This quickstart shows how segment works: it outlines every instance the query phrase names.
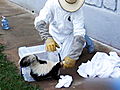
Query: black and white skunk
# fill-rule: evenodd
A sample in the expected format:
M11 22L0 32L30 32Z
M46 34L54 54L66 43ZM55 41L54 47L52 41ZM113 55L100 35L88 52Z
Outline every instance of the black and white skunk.
M38 81L43 80L48 78L52 78L58 80L60 78L59 75L59 71L62 65L61 62L56 63L52 61L47 61L39 60L37 56L35 55L29 55L25 57L20 61L20 65L21 67L25 67L29 66L31 70L30 74L33 78L34 80Z

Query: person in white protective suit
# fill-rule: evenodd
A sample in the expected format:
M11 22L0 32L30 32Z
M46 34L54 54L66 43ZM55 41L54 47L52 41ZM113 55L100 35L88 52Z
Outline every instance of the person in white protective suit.
M63 67L68 68L74 67L76 62L81 54L85 43L85 37L86 31L84 27L84 18L82 8L83 2L84 4L84 0L47 0L46 4L45 5L41 10L39 14L40 15L35 18L35 22L34 23L36 28L39 32L42 39L45 40L46 50L46 51L53 52L57 50L61 51L60 52L61 58L64 62L63 65Z

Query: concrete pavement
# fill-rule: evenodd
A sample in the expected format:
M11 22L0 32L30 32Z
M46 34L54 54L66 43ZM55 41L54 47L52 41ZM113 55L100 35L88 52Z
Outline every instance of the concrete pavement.
M4 44L6 46L5 53L7 54L8 60L9 60L16 64L15 65L19 68L18 61L19 59L18 52L17 52L19 47L24 46L31 46L36 45L43 44L40 37L38 33L35 29L33 24L34 20L34 15L29 12L25 10L19 6L10 2L7 0L0 0L0 21L1 19L1 15L6 16L9 21L9 22L11 29L9 30L2 30L0 26L0 43ZM86 48L83 52L82 56L79 58L82 60L79 60L75 68L72 69L62 70L61 71L62 74L69 74L73 76L73 80L74 80L70 88L62 88L62 90L68 90L66 89L73 90L96 90L96 88L94 88L94 83L92 86L86 83L83 78L78 75L76 71L78 66L79 65L84 62L91 59L94 54L91 54L87 53ZM55 88L54 88L57 83L57 81L53 80L44 80L46 81L36 82L35 82L31 84L36 84L40 86L42 88L46 90L55 90ZM101 85L102 86L97 86L98 90L107 90L106 87ZM108 90L110 90L109 88Z
M40 37L38 33L35 29L33 24L34 18L34 16L30 13L29 13L25 10L19 6L12 3L6 0L0 0L0 19L1 21L1 16L6 16L9 22L11 29L9 30L2 30L0 26L0 43L1 43L5 44L6 48L5 52L9 53L8 54L8 57L11 56L11 59L9 60L15 61L16 65L17 65L18 60L17 49L21 46L29 46L36 45L41 43L41 41ZM9 54L13 54L14 55L9 55Z

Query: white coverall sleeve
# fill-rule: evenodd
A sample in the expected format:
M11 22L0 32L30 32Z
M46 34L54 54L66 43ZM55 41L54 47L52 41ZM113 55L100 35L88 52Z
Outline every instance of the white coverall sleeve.
M45 5L40 11L39 16L36 17L34 22L35 28L39 31L40 37L41 35L42 40L46 40L48 37L52 37L51 36L49 33L49 28L48 28L50 21L52 18L53 17L51 9L52 7L52 3L51 5L52 1L51 3L52 0L47 0L46 4Z
M85 43L85 39L84 36L85 38L85 33L84 22L83 11L81 10L79 11L74 14L73 21L73 33L74 37L70 51L70 52L68 56L73 59L76 60L78 60L80 55L81 55L82 51L83 51L83 47Z
M85 36L86 31L84 27L84 18L82 8L80 10L75 13L74 12L73 18L73 22L72 20L73 24L73 35L75 36L79 35L83 37Z

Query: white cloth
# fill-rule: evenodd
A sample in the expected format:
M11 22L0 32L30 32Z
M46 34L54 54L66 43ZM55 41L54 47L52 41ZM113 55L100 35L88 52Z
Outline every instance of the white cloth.
M70 13L72 12L68 12L64 10L63 10L59 4L58 0L47 0L46 4L45 5L41 11L40 10L39 16L35 18L35 23L34 21L35 27L36 27L41 20L45 21L45 22L50 24L49 27L49 32L50 34L56 42L60 47L60 49L58 49L62 52L59 54L62 54L61 57L62 55L61 59L65 59L63 58L69 54L73 39L73 36L75 36L79 35L83 37L85 36L84 21L83 12L81 7L78 11L74 12ZM70 22L68 18L70 17Z
M73 80L72 76L68 75L62 76L64 75L61 75L57 85L56 84L55 88L63 88L61 87L68 88L70 86Z
M80 65L78 70L76 71L78 72L80 76L87 78L93 78L97 77L102 78L120 78L120 58L117 54L116 52L110 52L108 56L106 53L102 52L97 52L93 57L90 62L89 59L87 63L82 63L82 65Z

